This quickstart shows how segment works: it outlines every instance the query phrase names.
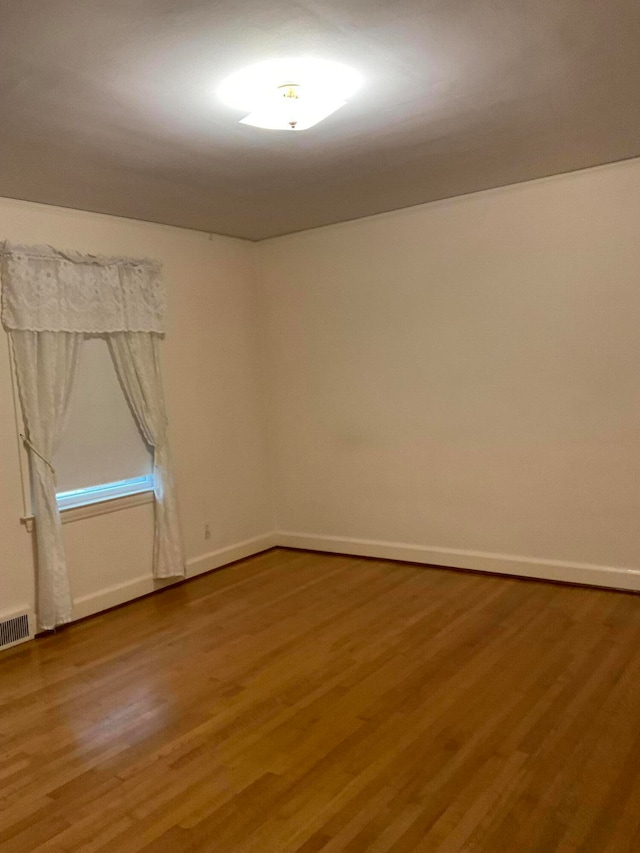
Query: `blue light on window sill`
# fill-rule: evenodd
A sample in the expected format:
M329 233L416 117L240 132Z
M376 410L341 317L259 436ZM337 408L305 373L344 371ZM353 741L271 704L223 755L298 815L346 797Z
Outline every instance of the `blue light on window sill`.
M58 493L56 497L59 511L110 500L153 490L154 486L152 474L120 481Z

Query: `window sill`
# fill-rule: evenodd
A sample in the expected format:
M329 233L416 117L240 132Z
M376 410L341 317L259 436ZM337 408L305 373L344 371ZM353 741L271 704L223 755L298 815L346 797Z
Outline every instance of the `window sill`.
M90 503L77 507L60 510L60 517L63 524L130 508L154 502L154 494L152 490L147 490L128 495ZM30 534L34 528L34 516L25 516L20 519Z

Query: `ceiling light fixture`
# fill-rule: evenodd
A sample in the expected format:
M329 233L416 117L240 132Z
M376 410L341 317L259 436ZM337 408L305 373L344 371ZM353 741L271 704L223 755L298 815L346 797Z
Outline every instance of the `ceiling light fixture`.
M217 91L218 96L226 105L249 113L239 123L265 129L301 131L312 127L339 109L361 86L362 78L356 71L337 63L309 58L268 60L238 71L224 80Z

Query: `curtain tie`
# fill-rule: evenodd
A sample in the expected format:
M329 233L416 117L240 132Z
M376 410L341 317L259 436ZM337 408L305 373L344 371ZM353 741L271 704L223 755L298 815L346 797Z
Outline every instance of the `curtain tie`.
M38 450L24 434L20 433L20 437L23 441L25 445L27 445L35 455L39 457L49 468L52 474L55 476L55 470L51 462L42 454Z

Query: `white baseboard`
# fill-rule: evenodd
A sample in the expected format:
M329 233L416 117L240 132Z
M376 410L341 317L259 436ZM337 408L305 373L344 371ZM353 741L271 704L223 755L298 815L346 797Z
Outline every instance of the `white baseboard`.
M187 560L185 577L190 578L213 570L277 546L411 562L428 565L466 569L546 580L582 584L640 592L640 569L634 569L576 563L502 554L431 547L410 544L279 531L252 538ZM174 583L180 579L154 580L152 576L145 575L74 600L73 621L124 603Z
M157 581L150 575L143 575L129 580L123 583L102 589L94 593L74 599L73 606L72 621L92 615L132 600L179 581L180 578Z
M92 615L179 582L181 578L173 578L156 580L150 575L144 575L78 598L74 600L72 621ZM271 533L237 543L186 561L186 578L190 578L221 567L240 559L248 557L275 546L275 536Z
M411 562L430 565L480 571L562 582L591 585L624 590L640 591L640 569L622 568L492 553L460 550L381 541L307 534L279 530L275 536L276 542L279 546Z
M205 554L199 557L186 560L186 577L190 578L213 570L264 551L277 545L275 533L269 533Z

